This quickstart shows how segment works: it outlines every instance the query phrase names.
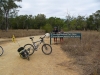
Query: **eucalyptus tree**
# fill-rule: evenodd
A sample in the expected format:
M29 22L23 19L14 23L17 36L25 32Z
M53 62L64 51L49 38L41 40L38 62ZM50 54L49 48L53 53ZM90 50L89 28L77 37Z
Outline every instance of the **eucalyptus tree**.
M93 14L94 22L95 24L97 32L99 29L100 31L100 10L98 10L94 13Z
M2 14L3 16L1 9L0 10L0 30L2 25L3 19Z
M93 15L91 15L85 19L88 19L86 20L87 22L87 29L90 30L96 30L96 28L94 20Z
M76 30L77 26L77 19L74 17L70 22L70 29L72 30Z
M28 15L23 15L22 20L23 18L22 22L23 20L23 28L24 30L27 26L28 27L26 23L28 19Z
M32 23L32 15L28 15L27 17L26 26L27 31L29 28L32 28L31 23L32 25L31 21Z
M3 29L4 28L3 23L4 23L3 16L2 4L2 3L6 1L3 0L0 0L0 28Z
M35 23L35 16L30 15L32 16L29 18L29 20L30 24L29 22L30 26L29 25L30 29L34 29L36 24Z
M68 29L69 30L73 29L71 27L71 21L73 20L73 16L72 16L69 14L67 14L65 24L66 22L66 26Z
M56 27L55 22L55 17L50 17L47 21L48 24L51 25L52 29L55 25Z
M79 15L76 19L76 29L79 30L86 30L87 24L86 25L86 20L85 16L81 16Z
M35 27L36 29L40 29L42 27L46 24L46 16L43 14L37 14L39 15L35 16Z
M64 20L60 18L55 18L55 26L57 26L59 31L63 28L64 24Z
M21 7L19 6L15 3L16 1L19 2L23 0L0 0L0 12L1 10L5 21L5 30L7 31L9 26L8 23L8 19L10 14L15 13L17 8Z
M16 16L15 21L16 19L17 27L20 29L25 29L26 27L26 23L28 16L29 15L18 15L20 16Z

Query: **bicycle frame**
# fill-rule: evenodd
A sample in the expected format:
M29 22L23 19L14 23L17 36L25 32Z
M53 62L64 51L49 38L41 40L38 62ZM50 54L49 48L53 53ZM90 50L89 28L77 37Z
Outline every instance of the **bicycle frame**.
M33 47L34 46L35 50L38 49L39 46L40 46L41 43L45 44L44 39L46 35L44 37L40 37L41 40L34 42L32 38L30 38L32 42ZM35 38L33 37L33 38ZM38 42L39 42L39 43ZM38 43L38 44L37 43ZM37 45L36 44L37 44Z
M38 48L40 45L42 43L41 40L40 41L32 42L35 49L38 49ZM39 42L39 43L38 42ZM38 43L38 44L37 43ZM37 45L36 45L37 44Z

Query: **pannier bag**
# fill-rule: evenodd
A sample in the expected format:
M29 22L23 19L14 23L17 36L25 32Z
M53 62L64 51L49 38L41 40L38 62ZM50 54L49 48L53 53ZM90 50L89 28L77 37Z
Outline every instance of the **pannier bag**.
M18 50L19 53L21 57L25 58L27 53L28 56L28 52L23 48L25 47L20 47Z

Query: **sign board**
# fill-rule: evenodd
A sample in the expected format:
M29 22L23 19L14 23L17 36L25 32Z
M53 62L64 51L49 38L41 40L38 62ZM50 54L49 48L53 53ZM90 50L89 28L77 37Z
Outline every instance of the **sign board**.
M68 38L80 38L81 41L81 33L68 33L58 34L50 33L50 45L51 43L51 38L56 38L54 37L61 38L59 37Z

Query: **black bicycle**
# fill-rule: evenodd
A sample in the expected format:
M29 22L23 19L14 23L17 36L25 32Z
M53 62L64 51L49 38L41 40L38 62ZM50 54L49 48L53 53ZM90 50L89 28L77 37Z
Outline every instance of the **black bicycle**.
M44 39L46 35L42 36L44 37L40 37L40 40L35 42L33 40L34 37L30 37L30 38L32 42L32 44L28 44L24 45L24 49L28 51L29 55L32 55L34 52L35 50L36 52L41 43L43 43L42 48L42 52L47 55L51 54L52 53L52 49L51 45L45 43L44 40Z
M0 57L4 52L4 51L2 47L0 45Z

